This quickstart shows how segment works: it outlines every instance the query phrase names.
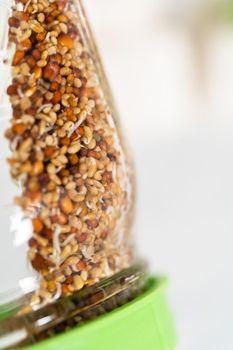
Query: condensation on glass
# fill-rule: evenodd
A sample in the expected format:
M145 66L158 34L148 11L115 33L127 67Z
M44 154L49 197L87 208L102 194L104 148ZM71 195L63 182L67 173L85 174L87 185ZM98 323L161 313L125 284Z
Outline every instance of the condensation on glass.
M132 167L122 136L117 114L81 2L77 0L22 0L12 3L0 0L0 67L1 71L0 106L0 129L1 157L0 184L1 188L0 205L1 223L0 268L0 314L18 312L11 319L16 328L18 317L30 317L52 305L60 305L64 298L76 298L84 290L88 294L95 294L102 282L108 280L107 285L113 286L114 276L120 278L121 283L117 283L112 296L127 289L128 280L135 282L134 293L138 284L141 288L142 267L133 268L135 261L131 232L134 198L134 183ZM0 324L0 332L5 334L8 324L6 320ZM104 296L104 301L109 294L106 289Z

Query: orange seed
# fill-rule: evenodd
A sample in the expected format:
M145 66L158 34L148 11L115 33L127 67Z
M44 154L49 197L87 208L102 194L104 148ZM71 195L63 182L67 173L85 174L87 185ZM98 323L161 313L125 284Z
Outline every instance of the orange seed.
M38 233L42 231L43 227L43 225L40 219L39 218L36 218L32 219L32 221L34 232Z
M24 51L18 50L17 50L14 55L12 62L12 65L16 65L21 62L22 58L23 59L25 54Z
M73 210L73 205L71 200L67 197L63 197L60 202L60 206L62 211L66 214L70 214Z
M73 46L73 41L69 36L65 34L60 34L62 35L59 35L58 39L58 43L62 46L64 46L68 48L69 49L71 49Z

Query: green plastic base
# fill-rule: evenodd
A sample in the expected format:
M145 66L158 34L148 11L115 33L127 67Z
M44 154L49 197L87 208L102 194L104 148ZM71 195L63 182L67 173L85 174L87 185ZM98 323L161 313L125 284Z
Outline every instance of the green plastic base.
M150 278L148 282L148 290L142 295L125 305L83 326L75 328L65 333L26 348L28 350L55 350L59 349L70 350L142 350L174 350L175 346L175 336L173 320L166 300L165 291L167 284L165 279Z

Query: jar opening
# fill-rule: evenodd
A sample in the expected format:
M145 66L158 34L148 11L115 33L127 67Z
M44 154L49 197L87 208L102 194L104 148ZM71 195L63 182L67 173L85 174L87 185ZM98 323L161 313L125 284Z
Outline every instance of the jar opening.
M5 349L18 348L46 339L76 326L80 326L91 320L92 320L125 304L135 298L145 290L147 278L146 267L145 263L139 263L135 265L99 282L95 285L90 287L86 287L82 290L71 295L57 300L51 303L41 307L37 310L26 312L22 310L15 310L16 314L4 318L0 315L0 338L0 349Z

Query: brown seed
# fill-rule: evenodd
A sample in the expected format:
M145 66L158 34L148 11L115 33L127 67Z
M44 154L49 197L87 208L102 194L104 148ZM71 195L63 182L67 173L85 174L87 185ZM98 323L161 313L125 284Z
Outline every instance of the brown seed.
M78 236L78 240L81 244L82 243L87 239L87 233L82 233Z
M73 227L72 226L70 232L73 233L77 233L77 228Z
M73 283L73 276L70 276L66 278L65 283L68 285Z
M43 227L43 225L40 219L38 218L34 218L33 220L32 218L32 222L33 228L35 233L40 233L42 231Z
M112 162L115 162L117 158L114 154L110 153L108 153L107 156Z
M53 104L56 104L60 102L62 98L61 92L59 91L55 91L53 96L52 100L51 100Z
M82 83L83 88L85 85L86 87L87 82L87 78L85 77L80 77L80 79ZM95 94L94 91L96 90L94 90L90 88L91 89L85 89L88 90L87 95L89 92L90 95Z
M81 94L81 89L79 89L75 87L73 87L73 94L77 97L79 97Z
M27 59L27 62L30 67L34 67L36 64L36 60L31 56L30 55Z
M41 192L29 193L31 192L25 192L25 196L26 196L31 200L32 204L36 204L34 205L41 203L41 199L42 195Z
M60 207L62 211L66 214L70 214L73 210L73 205L71 200L67 197L63 197L60 201Z
M50 61L53 62L58 62L56 63L60 64L62 60L62 56L58 53L54 54L50 56Z
M12 65L16 65L20 63L24 57L25 53L23 52L25 51L17 50L14 55L12 62Z
M70 173L68 169L62 169L59 173L60 176L63 177L67 177L71 174Z
M44 150L44 154L46 158L50 158L53 154L54 152L54 148L51 146L46 146Z
M13 109L13 117L17 119L20 117L21 117L22 113L20 108L18 107L16 108L15 106Z
M112 172L106 171L102 174L102 178L104 182L108 183L112 182Z
M34 60L40 60L41 56L41 54L40 50L36 49L35 48L32 52L32 56L36 59Z
M20 20L18 18L14 17L10 17L8 20L8 23L10 27L13 27L18 28L20 25Z
M65 34L60 34L62 35L59 35L58 39L58 43L59 45L67 47L69 49L71 49L73 46L73 41L70 36L69 36Z
M78 34L78 30L75 24L69 22L67 25L68 25L69 33L69 37L70 35L71 39L75 39Z
M59 88L59 84L56 82L52 82L50 86L50 90L53 92L57 91Z
M87 156L90 157L98 159L99 157L99 156L98 152L91 150L89 150Z
M100 235L100 237L104 240L107 238L108 234L108 232L106 231L102 231Z
M92 219L94 220L87 220L86 222L89 228L93 229L97 227L98 227L99 223L100 222L96 219Z
M62 225L66 225L68 221L67 216L61 213L62 214L56 215L51 217L51 221L52 223L56 223Z
M83 127L80 126L78 129L78 134L81 136L83 136L85 132ZM84 150L87 152L87 149Z
M48 23L52 23L54 21L54 17L51 13L47 15L46 18L46 22Z
M32 263L33 268L38 271L45 270L48 268L48 265L46 261L41 255L37 253L35 257L34 258L31 263Z
M41 43L38 43L37 46L38 50L42 53L46 51L46 47L45 44Z
M30 115L33 116L35 116L37 112L37 110L35 108L31 107L27 109L26 110L25 112Z
M45 228L42 233L43 235L44 236L48 239L52 239L53 235L53 233L51 229L47 228Z
M44 187L47 186L50 180L50 178L48 174L43 174L39 176L39 182L43 188Z
M107 151L107 143L103 140L102 140L98 142L98 144L101 149L102 150Z
M13 85L8 86L7 90L7 94L10 96L12 96L18 94L17 92L18 86L15 84L11 84Z
M75 133L77 132L72 133L72 135L70 137L71 142L75 141L78 137L79 136Z
M28 242L28 246L31 248L36 247L38 246L38 242L32 237L33 238L30 238Z
M27 22L29 19L29 17L27 13L23 11L20 11L20 15L22 18L22 20ZM27 1L26 2L27 4Z
M44 79L48 80L49 81L53 81L57 76L59 72L59 67L58 63L54 62L50 62L52 63L48 63L44 68L43 71L43 75Z
M74 68L73 71L74 76L77 78L79 78L81 75L81 70L78 68Z
M80 260L76 265L77 269L80 271L84 270L85 268L86 270L87 265L85 261L84 260Z

